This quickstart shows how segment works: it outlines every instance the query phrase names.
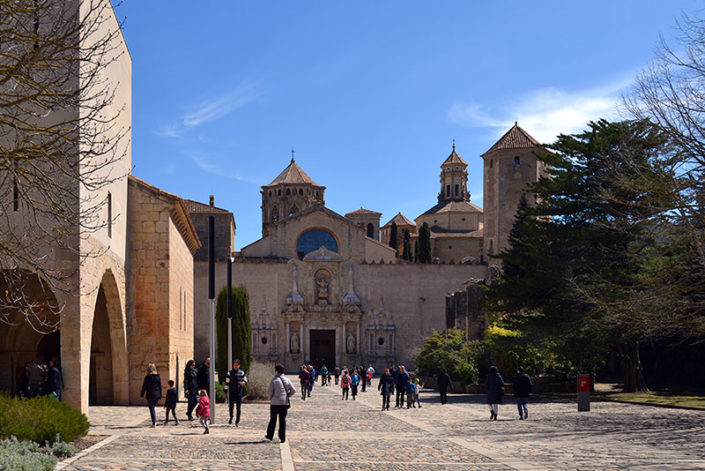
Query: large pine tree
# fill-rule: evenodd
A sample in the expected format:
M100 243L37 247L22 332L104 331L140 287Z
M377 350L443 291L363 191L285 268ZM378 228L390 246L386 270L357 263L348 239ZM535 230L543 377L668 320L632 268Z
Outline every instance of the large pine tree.
M424 222L419 230L418 239L418 262L427 264L432 263L432 259L431 242L430 238L431 234L430 232L430 228L426 222Z
M392 247L395 251L395 252L398 257L398 227L394 221L393 220L390 230L389 246Z

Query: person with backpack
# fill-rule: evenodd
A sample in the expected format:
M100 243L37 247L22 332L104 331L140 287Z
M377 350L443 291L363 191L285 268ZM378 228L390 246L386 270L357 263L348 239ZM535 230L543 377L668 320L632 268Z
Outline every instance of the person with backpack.
M324 363L320 370L320 374L321 378L322 386L325 386L329 375L329 371Z
M527 402L532 389L532 383L529 375L525 373L523 367L519 366L517 370L517 375L514 380L513 386L513 390L517 405L520 420L524 420L528 418L528 411Z
M233 363L232 368L228 373L226 377L226 384L225 388L229 401L229 424L232 424L233 420L233 409L236 405L236 417L235 426L239 427L241 415L241 409L243 390L244 387L247 383L247 377L243 370L240 369L240 360L236 359Z
M351 381L350 375L348 375L347 370L343 370L342 375L340 380L340 384L342 391L342 400L348 400L349 392Z
M340 368L336 365L334 369L334 373L335 385L338 385L339 383L340 372Z

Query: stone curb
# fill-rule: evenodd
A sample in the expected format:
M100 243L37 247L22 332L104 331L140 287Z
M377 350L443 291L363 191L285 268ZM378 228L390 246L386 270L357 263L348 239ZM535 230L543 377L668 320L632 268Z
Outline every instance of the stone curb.
M109 436L103 440L67 459L58 463L54 470L58 471L62 470L70 465L74 462L82 458L96 450L110 443L121 436L117 434Z

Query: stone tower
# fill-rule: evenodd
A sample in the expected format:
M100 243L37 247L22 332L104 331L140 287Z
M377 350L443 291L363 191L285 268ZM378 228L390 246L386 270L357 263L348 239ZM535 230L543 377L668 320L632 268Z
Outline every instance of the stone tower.
M296 163L292 154L291 162L270 184L262 186L261 192L262 196L262 233L264 237L268 234L270 226L287 217L295 215L314 205L325 205L324 196L325 187L317 185Z
M455 143L453 143L452 152L441 166L442 171L440 176L441 188L438 197L438 203L453 201L470 201L470 195L467 189L467 181L468 177L467 164L456 152L455 147Z
M365 230L366 236L378 241L380 236L380 223L381 213L362 208L345 214L345 217L349 219Z
M489 255L496 254L507 248L509 235L513 225L519 200L527 185L538 180L543 173L544 165L535 155L536 151L543 150L538 142L515 122L514 126L501 137L482 157L484 161L483 179L484 185L483 207L484 211L484 253ZM489 258L490 265L498 263Z

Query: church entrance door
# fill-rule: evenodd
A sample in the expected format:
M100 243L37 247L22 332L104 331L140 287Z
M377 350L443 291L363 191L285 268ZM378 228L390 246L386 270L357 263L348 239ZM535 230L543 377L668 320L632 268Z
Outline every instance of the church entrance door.
M318 369L324 362L329 369L333 367L335 363L335 330L310 330L310 353L309 358L313 365L315 365Z

